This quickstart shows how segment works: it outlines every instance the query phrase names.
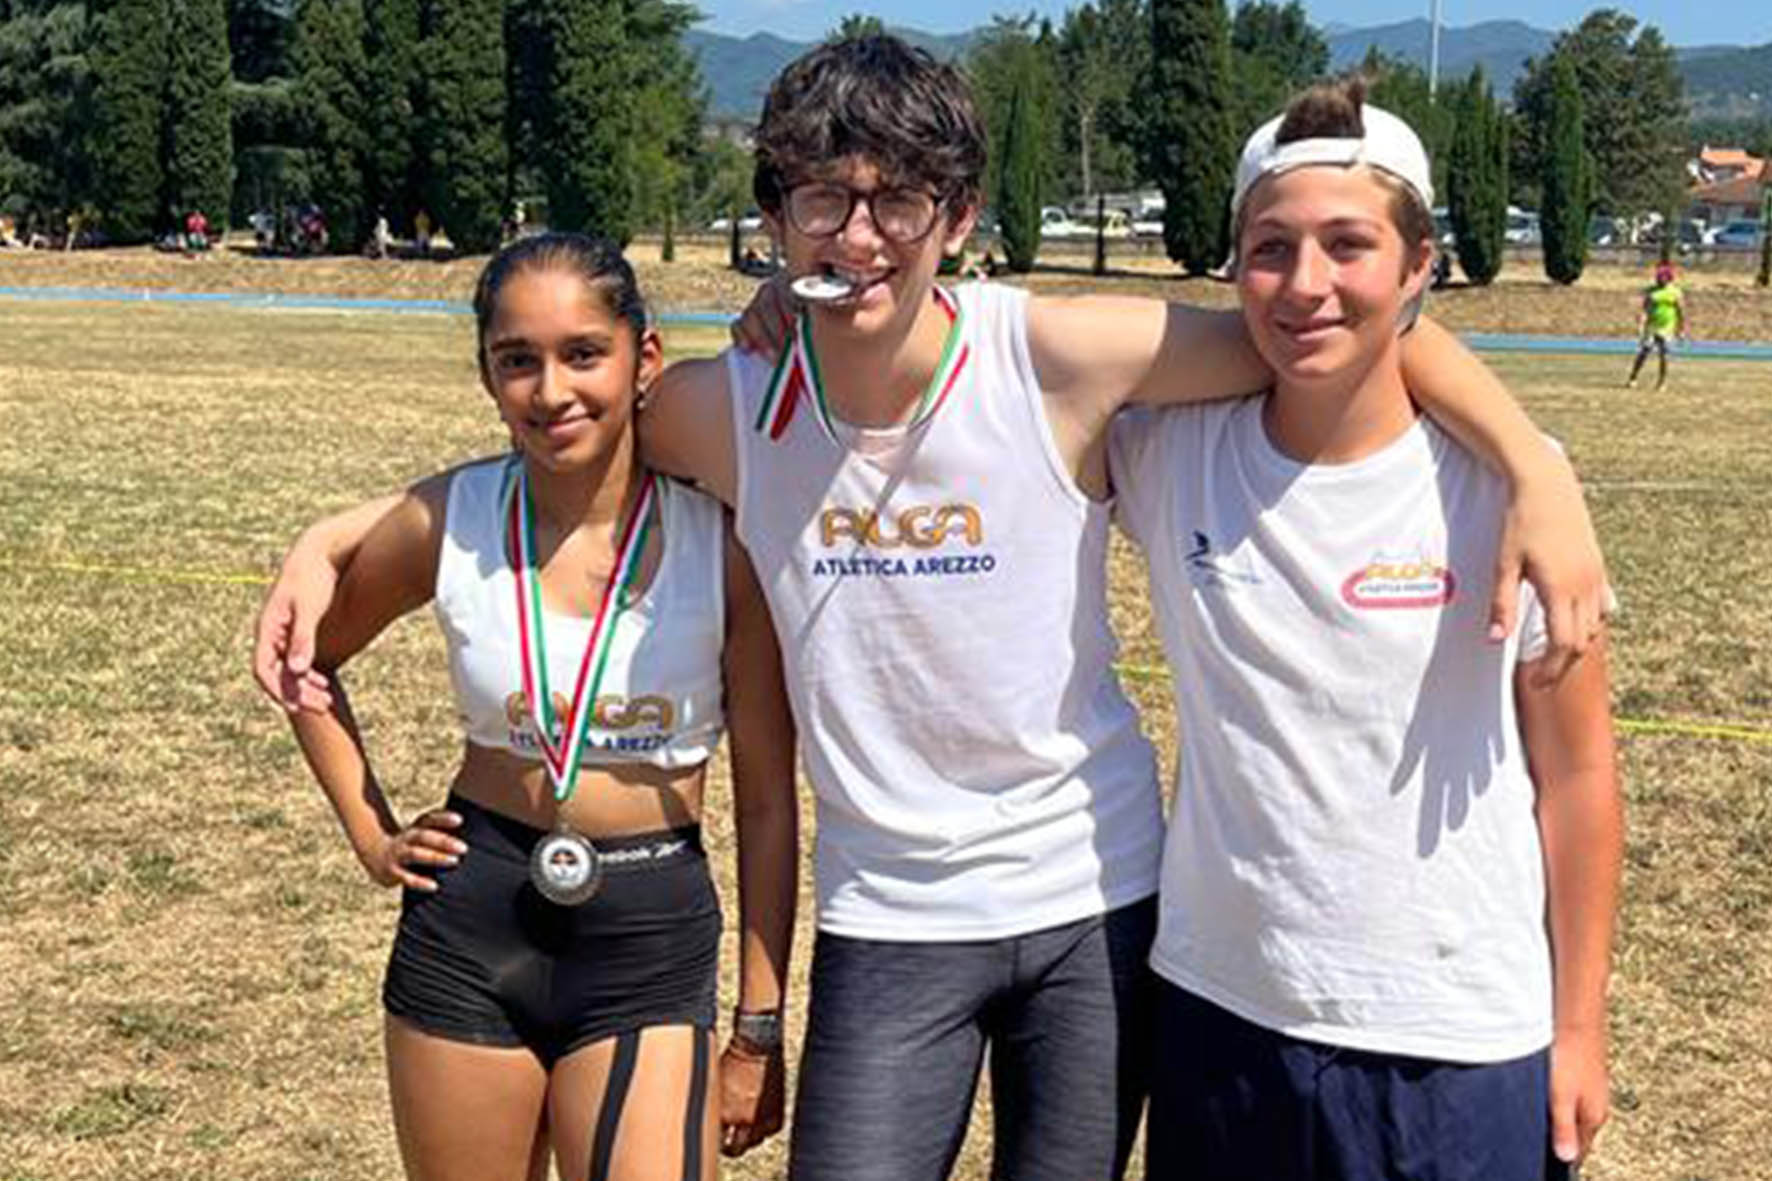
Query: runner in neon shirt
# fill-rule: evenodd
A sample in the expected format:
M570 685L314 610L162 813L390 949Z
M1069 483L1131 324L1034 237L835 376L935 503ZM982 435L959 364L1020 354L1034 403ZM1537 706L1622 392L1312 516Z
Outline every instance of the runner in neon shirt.
M1638 330L1640 339L1639 350L1633 363L1626 388L1635 388L1639 373L1652 348L1658 352L1658 377L1656 387L1658 391L1665 387L1668 370L1668 340L1673 335L1683 341L1688 339L1689 327L1683 300L1683 290L1675 280L1675 273L1671 264L1663 263L1656 268L1653 284L1644 291L1639 314Z

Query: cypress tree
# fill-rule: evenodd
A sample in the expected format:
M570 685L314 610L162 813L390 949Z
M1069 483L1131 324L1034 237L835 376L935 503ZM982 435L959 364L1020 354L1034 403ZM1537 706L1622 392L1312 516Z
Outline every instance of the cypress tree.
M1012 78L1002 156L996 188L1001 241L1009 270L1024 274L1032 268L1039 250L1041 226L1042 133L1037 116L1031 53L1020 58Z
M218 227L225 225L230 209L234 175L230 97L231 71L227 14L223 0L175 0L170 6L166 98L163 110L166 148L164 186L165 203L179 221L192 209L200 210Z
M1506 125L1480 66L1476 67L1457 95L1456 126L1449 159L1449 209L1459 262L1469 282L1487 286L1501 270L1505 242L1506 208L1508 191Z
M1592 186L1591 165L1584 144L1584 115L1582 98L1574 68L1566 56L1559 56L1554 65L1541 175L1543 179L1543 207L1541 211L1544 271L1553 281L1567 285L1577 280L1585 267L1587 248L1587 229Z
M505 72L502 4L497 0L431 0L431 24L422 49L424 82L419 137L422 144L426 199L434 221L441 225L459 252L475 254L497 247L506 195L507 153L505 142Z
M1222 264L1229 254L1228 209L1238 144L1231 122L1232 87L1228 21L1223 0L1152 0L1152 63L1146 148L1150 172L1165 196L1164 235L1168 256L1196 276Z
M148 240L163 219L161 145L162 114L166 85L168 18L166 0L108 0L93 5L94 39L89 58L94 85L90 96L89 145L94 198L104 232L119 243Z
M362 0L305 0L299 12L295 45L292 54L312 191L326 216L332 248L349 252L360 245L373 218L365 172L369 143L365 114L366 67Z
M549 77L542 125L548 150L540 162L553 228L596 233L626 245L634 230L636 151L633 82L622 0L547 0Z
M416 138L421 101L418 68L421 39L420 0L364 0L365 109L364 114L367 137L365 172L367 214L384 213L401 233L409 232L423 195Z

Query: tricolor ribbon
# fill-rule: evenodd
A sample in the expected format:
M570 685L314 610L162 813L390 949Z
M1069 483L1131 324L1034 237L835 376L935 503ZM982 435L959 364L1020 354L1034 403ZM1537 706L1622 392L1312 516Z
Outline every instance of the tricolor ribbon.
M766 433L771 440L779 439L793 418L800 401L809 393L816 417L825 435L835 444L843 446L823 384L812 339L811 313L804 309L798 314L789 337L778 355L753 429ZM970 355L970 347L965 340L963 311L956 297L940 286L933 288L935 300L949 316L950 323L938 365L905 429L915 430L935 414L950 396Z
M640 568L651 523L656 478L648 471L625 521L620 526L616 564L605 584L581 660L572 700L564 719L555 719L549 677L540 582L536 559L535 514L526 471L519 459L515 465L519 473L511 491L508 515L509 546L516 598L523 691L537 732L556 801L565 801L573 792L585 735L610 654L614 632ZM556 720L560 725L561 739L557 744L554 738Z

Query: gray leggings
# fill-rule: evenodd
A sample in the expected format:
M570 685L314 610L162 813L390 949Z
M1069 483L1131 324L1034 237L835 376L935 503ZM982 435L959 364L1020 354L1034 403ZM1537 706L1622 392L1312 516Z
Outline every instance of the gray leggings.
M789 1175L792 1181L940 1181L948 1175L964 1137L984 1048L989 1044L994 1113L992 1181L1101 1181L1122 1176L1147 1092L1153 979L1146 962L1157 916L1153 897L1097 917L1019 936L979 942L907 943L853 939L820 932L814 950L810 1011L791 1137Z

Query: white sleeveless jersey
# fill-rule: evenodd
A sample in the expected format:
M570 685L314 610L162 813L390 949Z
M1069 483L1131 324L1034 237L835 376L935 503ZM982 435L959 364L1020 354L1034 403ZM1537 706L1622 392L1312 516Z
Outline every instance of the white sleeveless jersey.
M769 359L729 351L738 460L737 532L752 556L775 620L807 769L817 796L819 928L839 935L890 940L954 941L1014 935L1083 918L1155 893L1162 832L1155 759L1111 667L1117 650L1105 607L1109 508L1084 497L1066 470L1051 437L1027 348L1024 292L979 283L958 288L964 357L933 417L905 431L870 432L835 424L847 447L832 441L814 398L801 397L789 415L764 414L772 367Z
M583 742L583 764L643 763L665 768L692 766L709 758L723 729L721 660L724 642L723 521L717 501L660 476L656 500L663 537L663 558L644 594L617 617L608 661ZM523 695L514 574L509 558L505 493L518 458L508 457L466 465L452 474L447 499L445 531L438 562L434 611L445 636L457 710L470 743L540 760L543 753ZM593 621L550 612L545 615L550 680L557 718L565 714Z

